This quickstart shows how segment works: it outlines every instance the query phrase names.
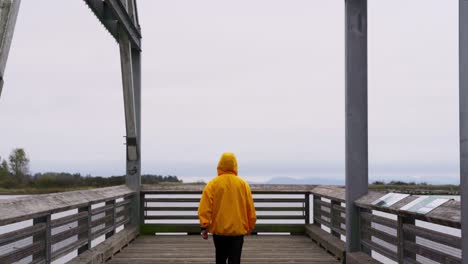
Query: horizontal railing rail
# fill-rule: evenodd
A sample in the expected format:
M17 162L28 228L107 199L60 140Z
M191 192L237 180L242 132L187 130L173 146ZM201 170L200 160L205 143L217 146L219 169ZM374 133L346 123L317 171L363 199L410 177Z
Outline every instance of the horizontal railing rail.
M70 254L79 255L91 248L93 240L100 238L104 240L112 236L118 228L123 229L130 221L131 200L135 197L135 193L123 186L43 195L37 195L12 199L0 200L0 226L4 230L12 230L0 234L0 263L12 263L20 261L24 263L49 263Z
M195 234L200 232L197 210L204 185L185 185L143 185L139 196L128 188L123 186L45 195L38 195L5 200L0 200L0 226L3 230L0 234L0 263L49 263L71 254L82 256L84 252L91 252L97 238L108 239L121 229L131 230L117 243L122 247L139 233L130 223L136 223L131 218L131 211L137 199L140 203L140 234L168 233L169 232ZM361 251L379 260L386 258L399 263L461 263L460 210L460 202L448 200L432 210L422 213L403 210L402 207L414 201L418 196L407 196L392 205L381 205L374 202L383 197L386 193L370 192L355 203L360 213L360 231ZM271 233L286 232L292 234L306 234L344 262L346 230L345 189L336 186L296 185L251 185L258 219L254 234L266 232ZM109 248L116 244L109 239ZM111 252L117 252L120 248L114 247Z
M149 234L169 232L181 232L191 234L198 234L200 231L197 212L199 203L204 185L157 186L155 185L144 185L141 192L141 208L143 208L142 225L140 229L143 234ZM304 234L304 224L310 222L310 190L316 187L315 185L306 185L302 186L294 185L251 185L255 205L257 213L257 224L252 233L269 232L287 232L295 234Z
M310 191L313 195L314 206L313 215L314 224L319 226L324 229L330 232L331 234L341 240L341 236L346 236L346 216L344 204L345 200L344 199L345 192L343 188L319 186Z
M375 201L385 195L384 193L371 192L357 201L356 204L360 209L361 223L361 243L363 251L368 253L374 251L391 260L401 263L428 263L428 260L439 263L461 263L460 210L460 203L457 201L449 200L432 210L426 213L419 213L400 209L404 206L414 201L418 198L415 196L408 196L389 206L376 205Z

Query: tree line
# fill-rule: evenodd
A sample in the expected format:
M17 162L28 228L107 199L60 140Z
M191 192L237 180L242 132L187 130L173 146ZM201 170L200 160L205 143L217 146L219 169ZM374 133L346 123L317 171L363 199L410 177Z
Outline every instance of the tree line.
M37 188L66 187L74 188L81 187L103 187L125 184L125 175L106 177L86 175L84 176L79 173L57 172L51 172L31 174L29 170L29 163L30 161L23 148L14 148L11 152L7 160L0 157L0 188L7 188L5 189L30 187ZM180 183L183 182L176 177L178 176L166 175L167 176L160 175L146 174L142 176L142 183L147 184L155 184L163 182Z

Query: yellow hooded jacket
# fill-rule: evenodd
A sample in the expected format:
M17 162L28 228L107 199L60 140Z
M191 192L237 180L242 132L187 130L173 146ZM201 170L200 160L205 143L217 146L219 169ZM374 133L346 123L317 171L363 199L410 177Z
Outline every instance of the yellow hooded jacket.
M224 153L221 158L218 164L218 176L210 181L204 188L198 211L201 227L204 228L209 227L209 232L217 235L232 236L246 235L254 228L256 221L256 213L250 187L246 181L237 176L238 172L236 156L232 153Z

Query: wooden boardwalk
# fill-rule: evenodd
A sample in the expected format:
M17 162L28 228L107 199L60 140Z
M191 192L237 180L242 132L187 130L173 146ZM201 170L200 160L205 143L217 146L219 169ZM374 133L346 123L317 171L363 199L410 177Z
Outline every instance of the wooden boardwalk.
M170 263L174 264L183 263L215 263L215 252L212 237L207 241L202 240L200 236L141 236L134 241L127 247L113 257L108 263L113 264L129 264ZM267 263L298 263L323 264L327 263L334 264L339 263L337 260L315 244L307 236L246 236L243 249L242 259L242 263L260 264Z

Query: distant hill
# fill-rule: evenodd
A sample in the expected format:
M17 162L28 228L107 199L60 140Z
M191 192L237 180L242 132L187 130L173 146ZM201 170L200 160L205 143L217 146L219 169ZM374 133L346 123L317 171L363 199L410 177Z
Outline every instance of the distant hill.
M287 177L276 177L264 183L269 184L310 184L331 185L342 185L344 184L344 180L331 178L322 178L318 177L302 178L299 179Z

